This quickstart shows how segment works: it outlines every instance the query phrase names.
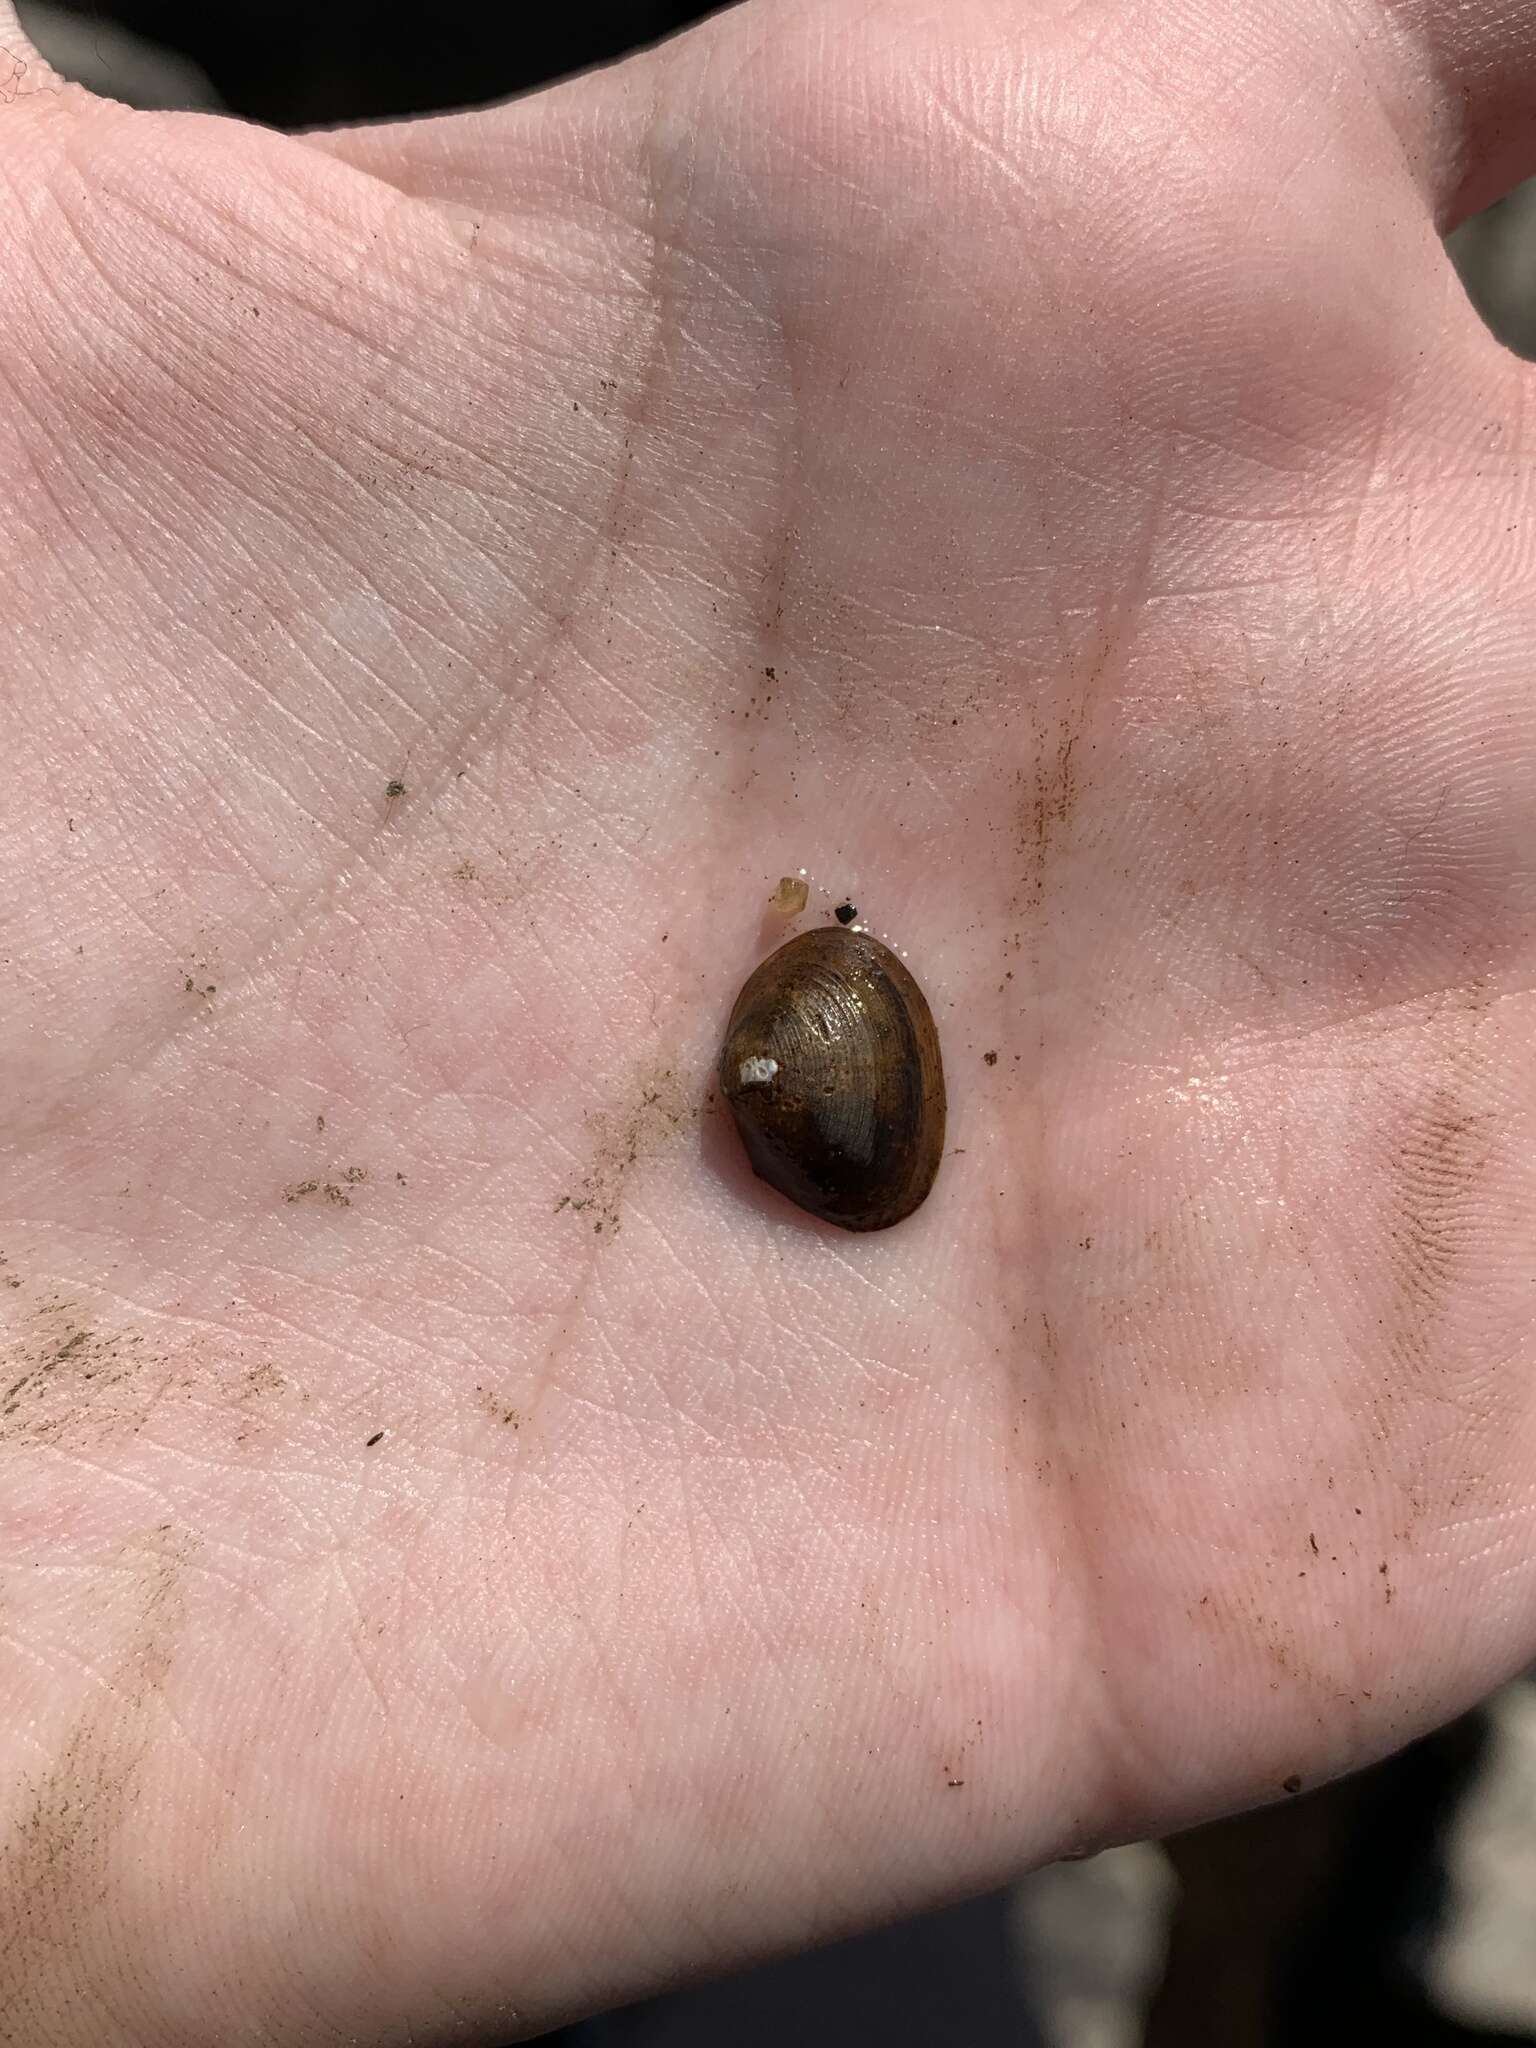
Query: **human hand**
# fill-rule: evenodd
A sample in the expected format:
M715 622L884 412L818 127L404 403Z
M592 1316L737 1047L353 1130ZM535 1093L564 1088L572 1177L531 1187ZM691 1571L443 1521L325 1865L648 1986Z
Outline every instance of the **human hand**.
M0 1460L0 1726L6 1733L0 2040L26 2042L489 2038L987 1884L1069 1849L1176 1826L1363 1762L1455 1710L1531 1656L1536 1445L1531 1390L1533 802L1526 377L1465 306L1435 232L1531 167L1536 34L1489 9L817 5L747 7L629 64L489 114L304 140L23 89L6 111L6 744ZM858 1240L810 1223L751 1180L709 1094L714 1052L776 876L803 867L907 950L946 1046L954 1155L908 1224Z

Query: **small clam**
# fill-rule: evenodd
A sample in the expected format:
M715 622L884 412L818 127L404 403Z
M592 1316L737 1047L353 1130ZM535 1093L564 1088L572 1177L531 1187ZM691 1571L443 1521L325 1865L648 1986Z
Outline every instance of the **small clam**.
M732 1010L720 1062L720 1082L756 1173L807 1212L851 1231L878 1230L901 1221L924 1200L935 1178L944 1143L946 1104L940 1049L930 1009L916 981L897 956L867 933L834 926L808 931L776 950L750 975Z

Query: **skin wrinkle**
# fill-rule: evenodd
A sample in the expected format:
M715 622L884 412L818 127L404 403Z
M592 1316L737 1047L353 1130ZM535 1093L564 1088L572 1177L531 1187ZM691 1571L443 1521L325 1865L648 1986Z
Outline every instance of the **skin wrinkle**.
M473 737L473 735L467 735L467 737Z
M133 2030L164 2048L206 2040L237 1960L243 2012L276 2042L434 2024L440 2000L482 2026L514 1987L524 2022L996 1879L1066 1844L1179 1821L1360 1760L1524 1656L1520 1536L1533 1504L1518 1252L1530 1204L1517 1102L1456 1069L1457 1020L1343 1034L1352 1006L1490 964L1520 980L1521 886L1491 879L1524 797L1523 598L1507 574L1527 485L1505 458L1430 506L1437 450L1509 407L1514 389L1427 267L1436 253L1322 18L1244 19L1231 54L1206 9L1103 9L1149 87L1084 64L1086 16L1050 31L974 0L936 17L892 6L750 12L505 116L313 141L134 126L188 194L237 192L263 268L301 267L228 360L252 385L206 473L169 420L150 582L276 580L283 635L200 613L241 692L160 626L107 538L146 484L141 446L114 441L122 482L94 513L93 448L52 517L86 537L70 562L32 561L26 604L45 618L66 569L91 595L28 642L14 815L85 814L68 778L26 780L27 751L74 764L100 821L66 864L13 864L48 900L52 1008L0 1016L102 1079L66 1134L18 1135L32 1258L84 1288L115 1232L116 1288L206 1330L210 1373L97 1472L37 1465L2 1519L9 1536L45 1497L56 1550L158 1487L189 1527L221 1529L222 1584L190 1587L175 1713L216 1766L241 1751L239 1861L213 1859L184 1915L124 1893L116 1941L148 1961ZM693 1099L775 874L803 867L890 926L935 994L967 1121L932 1203L900 1234L855 1250L772 1210L690 1133L626 1181L613 1245L554 1207L663 1064ZM145 950L128 918L170 879L221 992L159 1063L134 1073L78 1039ZM493 219L472 261L423 262L419 218L368 196L390 178L461 185ZM236 1471L219 1400L258 1348L311 1397ZM287 310L355 270L390 283L346 298L347 326L376 342L365 436L345 439L357 351ZM1439 1100L1511 1126L1457 1193L1424 1149ZM937 86L1018 166L1039 218L1019 223L926 100ZM1303 1605L1288 1559L1332 1487L1358 1556ZM166 1756L145 1755L156 1848L204 1849L215 1829ZM254 970L242 940L254 874L312 885ZM141 765L185 735L188 815L173 828ZM64 435L90 370L64 346L35 355ZM1478 1028L1491 1072L1520 1073L1520 1011L1492 1003ZM1420 1329L1372 1334L1409 1267L1387 1249L1406 1217ZM1308 448L1277 524L1252 449ZM1221 172L1223 124L1193 119L1243 80L1244 160ZM281 1199L356 1162L371 1172L347 1209ZM1393 498L1351 496L1382 403ZM543 1370L538 1427L493 1424L478 1387L524 1410ZM1222 583L1221 601L1146 607L1162 583ZM368 743L414 702L432 746ZM591 222L636 220L648 153L653 246ZM179 971L136 1012L187 1022ZM1392 1343L1409 1344L1419 1382L1388 1403ZM99 1990L115 1952L88 1939L72 1966ZM111 114L113 179L132 184L129 122ZM1056 127L1016 131L1018 77ZM20 1540L5 1552L9 1603L33 1583ZM1158 1098L1137 1061L1210 1092ZM499 225L502 293L473 276ZM495 457L466 485L464 446L479 430ZM1470 634L1457 582L1498 609ZM183 967L173 905L148 909ZM631 419L598 424L600 377ZM279 1817L256 1779L295 1788ZM1475 769L1479 733L1510 765Z

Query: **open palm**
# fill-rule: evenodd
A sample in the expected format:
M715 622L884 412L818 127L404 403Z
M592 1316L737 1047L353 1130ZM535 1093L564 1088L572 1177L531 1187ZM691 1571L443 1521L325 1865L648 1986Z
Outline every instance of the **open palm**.
M628 1992L990 1883L1027 1862L1311 1784L1444 1717L1536 1650L1536 1208L1533 486L1522 371L1481 333L1435 232L1527 167L1512 107L1533 53L1495 47L1476 10L1084 6L763 3L627 65L506 110L297 141L196 117L137 116L21 75L4 117L4 701L0 1497L0 2039L35 2043L503 2036ZM816 919L847 893L924 982L946 1047L952 1148L927 1206L894 1232L853 1239L808 1220L750 1178L710 1086L716 1044L779 874L805 869Z

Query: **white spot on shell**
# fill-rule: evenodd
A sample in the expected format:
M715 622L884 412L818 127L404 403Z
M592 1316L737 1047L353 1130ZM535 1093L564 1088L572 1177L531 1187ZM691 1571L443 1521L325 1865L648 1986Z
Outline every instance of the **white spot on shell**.
M755 1056L742 1061L738 1070L738 1085L744 1088L767 1085L778 1073L779 1063L771 1057Z

